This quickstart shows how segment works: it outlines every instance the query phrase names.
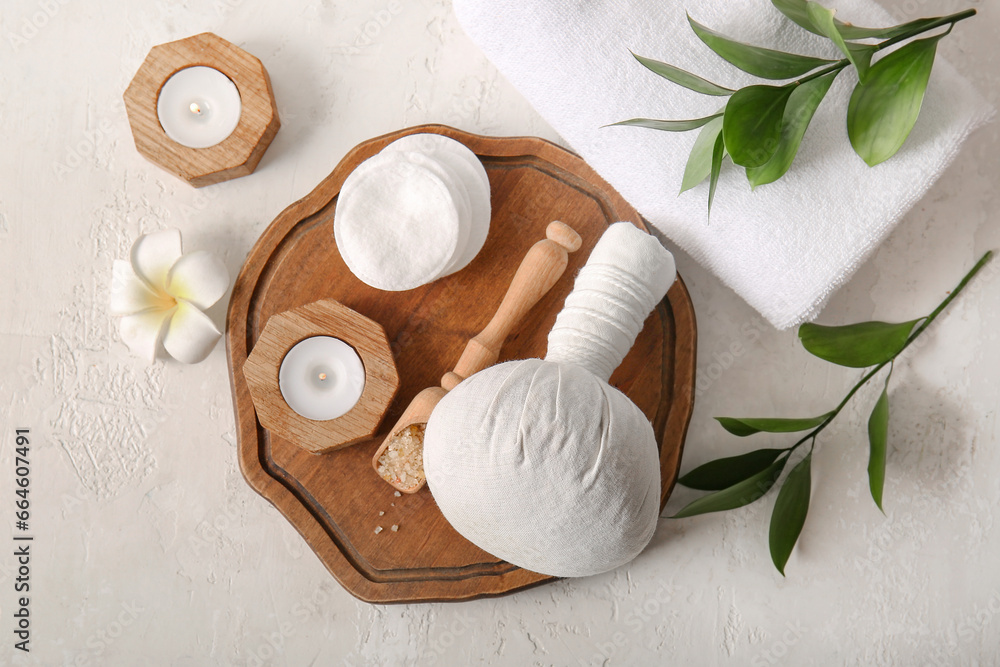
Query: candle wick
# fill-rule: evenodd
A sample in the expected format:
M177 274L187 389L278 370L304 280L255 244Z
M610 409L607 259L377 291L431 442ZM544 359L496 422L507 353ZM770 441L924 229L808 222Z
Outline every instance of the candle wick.
M201 107L195 102L192 102L189 108L191 112L197 115L201 115L202 111Z

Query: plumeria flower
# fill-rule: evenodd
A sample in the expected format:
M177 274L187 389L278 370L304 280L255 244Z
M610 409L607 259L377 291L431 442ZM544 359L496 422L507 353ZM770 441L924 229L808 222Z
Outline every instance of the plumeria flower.
M160 343L173 358L185 363L197 363L207 357L222 334L203 310L213 306L226 292L229 285L228 272L220 260L208 251L198 251L183 256L180 230L170 229L140 236L131 247L130 261L114 260L110 302L111 314L123 316L120 322L120 334L132 353L154 362Z

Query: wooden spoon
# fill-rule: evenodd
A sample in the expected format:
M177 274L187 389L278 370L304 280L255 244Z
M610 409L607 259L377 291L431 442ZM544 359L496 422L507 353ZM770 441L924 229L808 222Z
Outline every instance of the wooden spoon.
M396 437L407 438L411 445L422 449L423 429L437 403L452 389L467 377L496 363L504 341L525 315L551 288L563 274L568 263L568 254L579 249L582 243L580 236L569 226L559 221L553 221L546 228L546 239L537 242L531 247L522 261L496 313L484 330L469 341L454 369L443 376L440 387L425 388L414 397L373 457L372 464L378 474L379 460ZM413 479L384 479L401 492L416 493L427 481L421 473Z

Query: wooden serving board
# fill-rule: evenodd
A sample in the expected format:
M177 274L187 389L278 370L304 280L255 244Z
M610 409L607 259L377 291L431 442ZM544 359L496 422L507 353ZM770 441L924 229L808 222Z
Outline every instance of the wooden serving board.
M561 219L583 237L583 247L571 256L566 273L506 342L500 360L545 356L547 335L578 271L607 225L623 219L645 228L638 213L579 157L538 137L498 138L479 136L436 124L410 128L367 141L354 148L314 191L279 214L254 246L235 284L228 313L227 352L236 415L241 471L250 485L284 514L341 584L356 597L374 603L463 600L508 593L553 579L500 561L464 539L444 520L428 488L400 497L371 469L370 458L411 399L420 389L436 385L458 359L467 341L484 327L494 313L522 258L551 220ZM493 224L483 250L466 269L422 288L400 293L378 291L358 281L345 266L335 245L332 227L337 196L345 179L358 164L401 136L417 132L436 132L462 141L480 157L489 175L492 191ZM269 432L258 423L242 367L270 315L329 297L384 325L395 357L402 385L373 440L316 456ZM674 485L693 404L696 332L695 317L687 290L680 277L647 321L633 348L611 380L648 415L661 446L662 506Z

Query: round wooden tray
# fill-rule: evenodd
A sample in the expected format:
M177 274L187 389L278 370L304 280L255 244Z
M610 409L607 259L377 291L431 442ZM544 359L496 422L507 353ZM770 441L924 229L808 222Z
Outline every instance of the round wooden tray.
M646 228L637 212L578 156L537 137L496 138L474 135L440 125L407 128L363 143L348 153L333 172L306 197L288 207L270 225L253 248L235 284L227 318L227 352L236 417L241 471L250 485L284 514L341 584L356 597L374 603L462 600L504 594L553 579L499 560L462 538L444 519L428 489L399 497L372 469L369 461L392 425L419 390L436 384L458 359L468 339L480 331L492 317L520 261L551 220L561 219L580 233L584 246L571 256L568 271L507 340L499 360L545 356L546 337L577 273L606 226L622 219ZM339 255L331 228L340 185L357 165L397 138L416 132L436 132L459 140L481 158L491 182L493 215L489 238L479 256L464 270L424 287L399 294L366 287L351 274ZM392 346L402 385L373 440L316 456L260 427L242 368L269 316L324 298L332 298L383 325ZM693 403L696 334L695 317L687 290L680 277L651 316L611 382L629 396L650 419L661 446L662 506L674 486Z

